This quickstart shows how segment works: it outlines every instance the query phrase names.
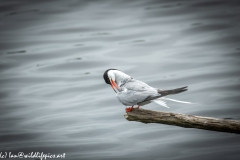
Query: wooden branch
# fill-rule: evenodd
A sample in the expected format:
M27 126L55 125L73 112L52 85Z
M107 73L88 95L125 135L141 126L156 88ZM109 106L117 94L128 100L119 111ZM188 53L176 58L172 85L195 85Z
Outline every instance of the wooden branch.
M208 130L224 132L227 132L240 134L240 120L219 119L215 118L190 115L181 114L177 113L165 112L151 111L153 110L138 109L134 108L131 112L129 112L124 115L127 120L132 121L136 121L144 123L156 123L172 125L188 128L195 128Z

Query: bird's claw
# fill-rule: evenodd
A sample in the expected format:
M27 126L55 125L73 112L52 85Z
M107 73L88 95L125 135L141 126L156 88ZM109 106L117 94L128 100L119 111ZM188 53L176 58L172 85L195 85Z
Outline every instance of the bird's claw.
M133 109L133 107L129 107L125 109L126 113L129 112L131 112Z
M129 112L131 112L132 111L134 106L130 107L129 107L125 109L127 114L128 111ZM136 108L139 109L140 105Z

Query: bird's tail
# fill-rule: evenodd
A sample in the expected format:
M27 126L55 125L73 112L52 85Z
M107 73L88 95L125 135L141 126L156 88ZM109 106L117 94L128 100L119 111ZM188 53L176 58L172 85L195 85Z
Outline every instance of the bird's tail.
M177 100L164 97L162 96L166 96L172 94L177 94L188 90L186 85L185 87L177 88L178 89L166 90L158 90L158 93L162 95L161 96L160 98L155 98L157 99L151 100L151 101L156 103L162 106L169 108L166 103L165 101L168 100L168 101L172 101L180 103L190 104L194 104L194 103L183 101L181 101Z
M167 108L169 108L166 103L166 102L162 100L159 98L157 99L151 100L151 101L156 103Z
M173 99L162 97L152 100L151 101L156 103L167 108L169 108L166 103L165 101L168 100L168 101L172 101L180 103L191 104L197 104L195 103L188 102L184 101L181 101Z
M178 89L166 90L162 90L158 89L158 93L161 94L161 97L166 96L172 94L177 94L188 90L187 87L189 86L184 86L186 87L176 88Z

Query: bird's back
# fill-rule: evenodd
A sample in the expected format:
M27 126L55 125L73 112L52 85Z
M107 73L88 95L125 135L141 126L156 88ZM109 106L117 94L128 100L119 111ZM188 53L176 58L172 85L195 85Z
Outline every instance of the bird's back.
M153 91L157 91L156 89L143 82L132 78L133 79L130 79L120 86L122 88L126 88L126 89L140 92L143 91L147 91L151 90Z

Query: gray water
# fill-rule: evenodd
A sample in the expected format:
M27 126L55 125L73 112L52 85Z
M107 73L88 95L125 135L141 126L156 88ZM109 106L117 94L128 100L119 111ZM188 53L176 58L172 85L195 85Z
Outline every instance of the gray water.
M127 1L123 0L107 1L78 1L74 0L66 1L10 1L6 0L0 2L0 127L0 152L24 153L37 152L56 154L66 153L66 159L85 160L113 160L117 159L146 160L211 160L215 159L226 160L240 160L240 136L236 134L218 132L195 129L189 129L173 126L157 124L146 124L128 121L124 118L125 108L117 99L111 87L105 83L102 77L105 70L111 68L117 68L137 79L141 80L156 88L169 89L185 86L189 86L189 91L169 97L175 99L199 103L199 105L191 105L169 102L170 109L152 103L142 108L154 110L223 118L240 119L240 22L240 3L236 0L223 1L209 0L190 1L168 0L159 0L153 1L147 0Z

